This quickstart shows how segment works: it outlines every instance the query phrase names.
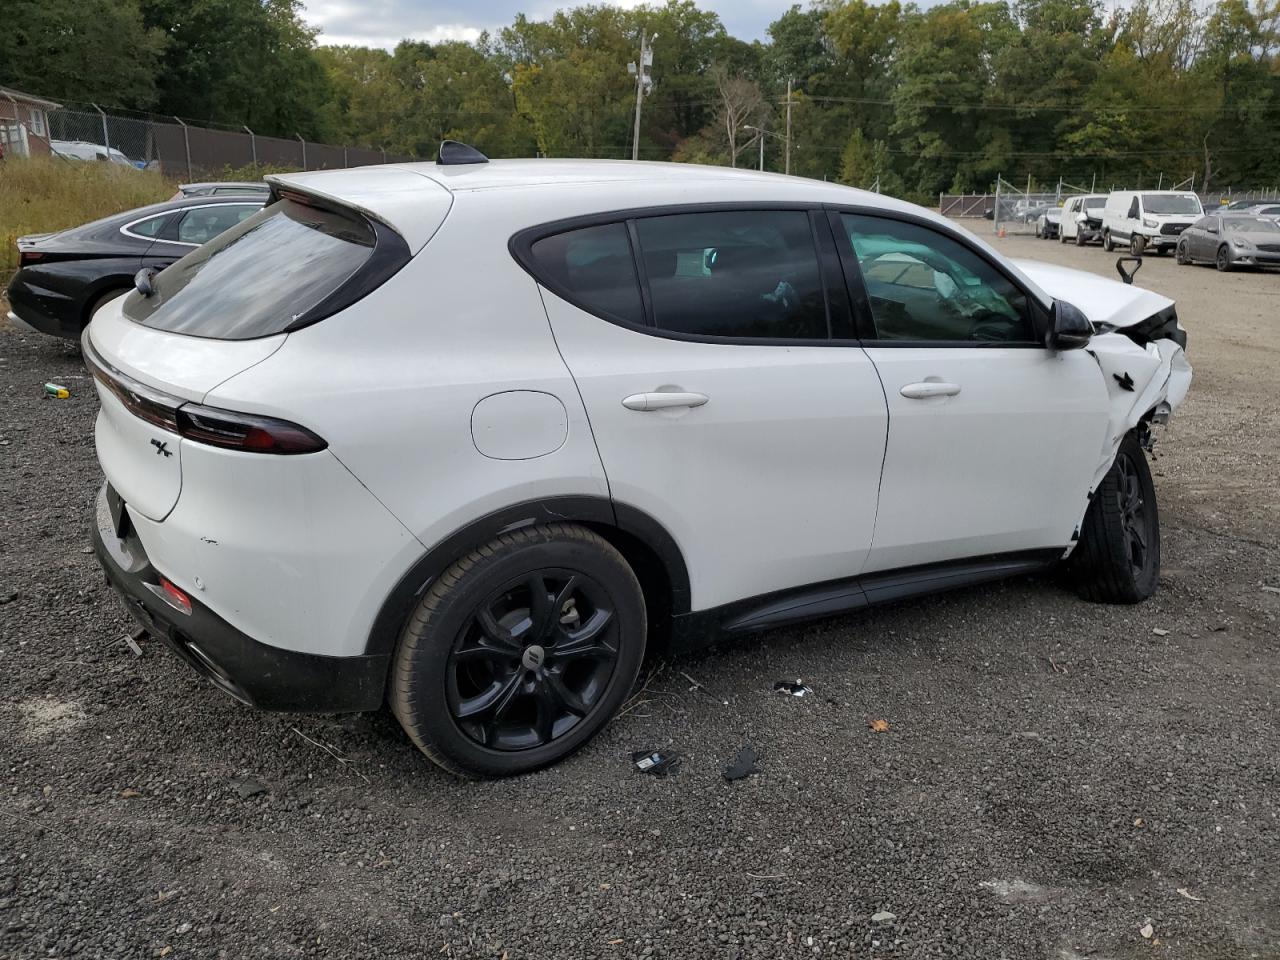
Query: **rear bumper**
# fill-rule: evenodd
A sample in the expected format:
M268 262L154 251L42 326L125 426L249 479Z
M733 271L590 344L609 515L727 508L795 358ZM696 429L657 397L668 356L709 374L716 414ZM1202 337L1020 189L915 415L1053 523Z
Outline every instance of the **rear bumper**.
M37 332L67 339L78 339L83 329L74 303L62 294L36 287L29 283L23 268L15 274L7 290L7 295L10 305L10 318L15 319Z
M159 584L159 576L126 518L123 537L117 536L104 484L98 495L92 533L93 548L111 586L117 591L129 612L149 634L168 643L190 666L220 689L243 702L262 709L322 713L358 712L378 709L383 700L390 655L332 657L291 651L264 644L236 629L191 596L191 614L182 614L154 595L147 585Z

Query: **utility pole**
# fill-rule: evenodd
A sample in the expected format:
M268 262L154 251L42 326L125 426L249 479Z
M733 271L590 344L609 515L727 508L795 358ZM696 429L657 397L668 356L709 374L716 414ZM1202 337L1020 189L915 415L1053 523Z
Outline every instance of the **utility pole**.
M789 77L787 87L786 120L785 152L784 173L789 175L791 170L792 118L792 79Z
M639 62L628 63L628 72L635 77L636 87L636 96L632 152L632 161L638 160L641 114L643 98L651 92L653 85L651 74L653 60L652 41L659 37L656 33L649 39L642 29Z

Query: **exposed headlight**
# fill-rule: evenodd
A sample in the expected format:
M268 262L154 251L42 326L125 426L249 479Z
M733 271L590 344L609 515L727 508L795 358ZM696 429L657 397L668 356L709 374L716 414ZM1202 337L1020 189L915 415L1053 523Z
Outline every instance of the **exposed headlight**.
M1242 238L1235 238L1232 242L1237 249L1244 250L1252 249L1252 243L1246 239Z
M1155 220L1149 219L1143 219L1142 222L1143 226L1149 228L1154 229L1159 227L1159 222Z

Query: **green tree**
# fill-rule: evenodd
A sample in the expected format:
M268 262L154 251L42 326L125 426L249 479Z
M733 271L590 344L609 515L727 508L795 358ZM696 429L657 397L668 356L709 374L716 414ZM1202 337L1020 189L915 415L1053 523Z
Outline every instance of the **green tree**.
M325 70L314 54L315 32L300 19L301 0L140 0L144 19L148 27L164 30L167 40L159 72L164 79L155 109L160 113L234 125L245 124L259 133L324 139L331 131L325 128L326 106L331 98Z
M137 109L152 107L157 97L156 75L165 46L164 30L145 24L138 0L4 0L0 28L0 82L39 96Z

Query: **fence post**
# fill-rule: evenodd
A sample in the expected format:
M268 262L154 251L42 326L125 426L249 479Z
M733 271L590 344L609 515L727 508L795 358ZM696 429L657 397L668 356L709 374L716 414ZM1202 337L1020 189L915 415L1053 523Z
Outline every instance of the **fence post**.
M1001 209L1001 191L1003 180L1001 173L997 179L995 194L995 202L993 212L993 231L998 237Z
M256 174L258 164L258 160L256 150L256 137L253 131L245 125L242 125L242 129L250 136L252 159L252 163Z
M379 149L381 153L382 161L385 165L386 161L386 152L384 147L380 146Z
M188 127L176 114L174 117L175 121L181 125L183 129L186 159L187 175L188 183L193 179L192 174L191 154L190 149Z
M95 103L90 102L92 107L100 114L103 138L103 144L107 151L109 161L110 157L110 147L107 118L105 112Z
M295 138L299 140L301 144L303 171L307 170L306 149L306 140L299 134L295 133Z
M344 168L349 168L348 157L348 148L344 144L343 148L344 164Z

